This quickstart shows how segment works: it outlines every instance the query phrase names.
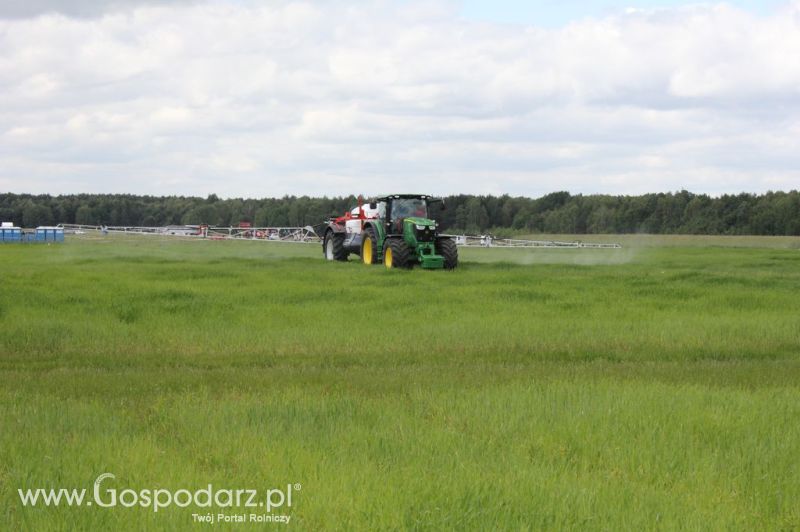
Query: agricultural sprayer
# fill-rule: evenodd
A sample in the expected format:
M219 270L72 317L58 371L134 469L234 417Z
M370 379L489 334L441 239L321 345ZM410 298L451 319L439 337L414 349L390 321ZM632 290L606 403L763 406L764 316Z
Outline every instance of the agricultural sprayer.
M442 200L425 195L395 194L378 198L367 204L360 201L358 206L341 216L332 218L324 224L319 232L322 237L324 257L328 260L347 261L350 254L358 254L364 264L376 264L382 262L388 268L409 268L418 265L426 269L454 269L458 263L458 250L453 238L439 234L437 222L429 217L429 207Z

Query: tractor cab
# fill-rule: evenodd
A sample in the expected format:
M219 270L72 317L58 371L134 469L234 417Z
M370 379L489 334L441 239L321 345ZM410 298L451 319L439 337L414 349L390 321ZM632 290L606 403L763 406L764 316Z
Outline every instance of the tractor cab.
M406 219L414 219L413 222L417 225L435 228L435 222L429 218L429 203L442 200L435 199L425 195L392 195L384 197L378 199L378 208L381 213L381 218L385 220L387 234L402 234L404 231L404 223Z

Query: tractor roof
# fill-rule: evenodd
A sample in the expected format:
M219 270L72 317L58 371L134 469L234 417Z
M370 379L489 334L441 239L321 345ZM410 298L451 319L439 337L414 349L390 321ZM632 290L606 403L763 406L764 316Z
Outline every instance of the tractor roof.
M376 198L376 201L386 201L392 199L432 199L432 196L428 195L420 194L392 194Z

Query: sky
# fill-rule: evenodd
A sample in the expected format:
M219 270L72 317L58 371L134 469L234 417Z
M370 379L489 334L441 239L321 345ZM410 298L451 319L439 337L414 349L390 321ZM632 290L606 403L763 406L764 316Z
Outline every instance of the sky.
M296 1L286 0L4 0L0 6L0 192L65 194L92 193L256 197L380 194L395 192L542 195L559 189L582 194L635 194L684 190L713 194L800 189L800 0L693 3L674 0L521 1L435 0Z
M470 19L506 23L527 24L555 28L577 20L610 16L632 9L649 10L664 9L702 5L702 2L688 2L684 0L514 0L497 0L493 2L484 0L466 0L460 4L463 16ZM760 15L774 13L777 7L786 4L781 0L729 0L726 4ZM706 2L706 5L713 5L719 2Z

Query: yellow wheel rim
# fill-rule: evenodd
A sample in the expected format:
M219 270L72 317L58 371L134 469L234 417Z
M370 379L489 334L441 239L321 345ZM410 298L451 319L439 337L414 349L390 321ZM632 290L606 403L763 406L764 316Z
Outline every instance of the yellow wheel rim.
M391 248L387 248L384 253L384 264L386 268L392 268L393 264L393 259L392 252Z
M372 245L370 237L365 237L363 244L363 262L366 264L372 264L373 260L372 253Z

